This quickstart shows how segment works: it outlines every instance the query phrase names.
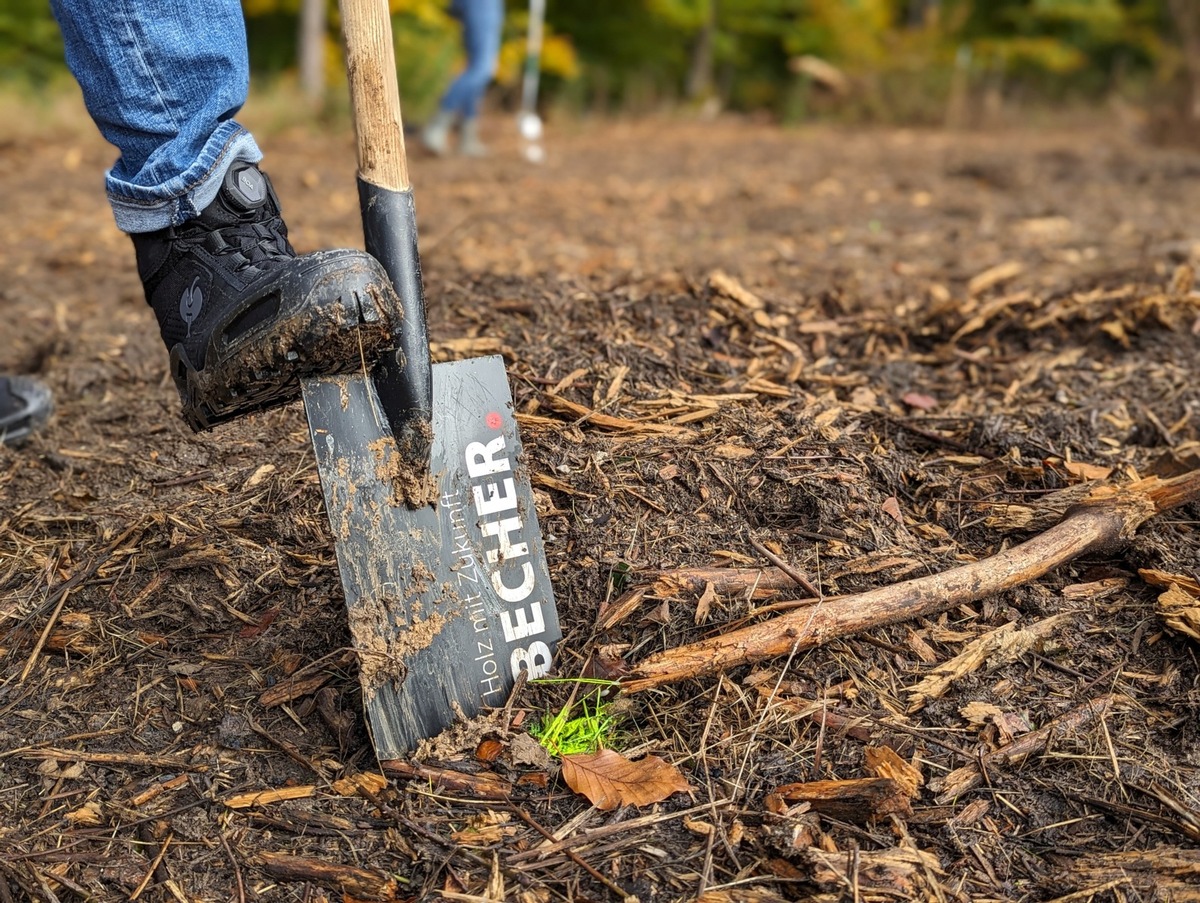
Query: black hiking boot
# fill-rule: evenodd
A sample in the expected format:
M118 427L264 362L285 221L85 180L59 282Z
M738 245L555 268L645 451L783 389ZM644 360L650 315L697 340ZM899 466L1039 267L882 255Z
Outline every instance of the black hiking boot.
M215 200L197 217L179 226L133 236L139 272L169 353L171 372L182 399L183 417L196 432L245 414L281 405L300 396L300 379L361 369L396 344L401 307L386 272L374 258L357 250L331 250L297 256L290 243L271 182L255 165L239 161L231 167Z

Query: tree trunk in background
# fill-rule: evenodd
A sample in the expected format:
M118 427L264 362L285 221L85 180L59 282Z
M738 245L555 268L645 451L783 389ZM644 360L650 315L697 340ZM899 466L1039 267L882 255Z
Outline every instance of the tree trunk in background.
M941 0L909 0L907 7L907 21L910 28L922 28L928 23L932 15L936 14L940 6Z
M327 0L302 0L300 11L298 38L298 55L301 87L307 97L318 104L323 100L325 85L325 61L324 57L327 20Z
M707 0L704 23L696 37L692 52L688 76L685 88L685 95L688 100L704 100L712 95L714 84L714 50L717 22L717 0Z
M1193 0L1169 0L1168 8L1177 26L1185 64L1189 78L1189 89L1188 110L1193 121L1200 121L1200 5Z

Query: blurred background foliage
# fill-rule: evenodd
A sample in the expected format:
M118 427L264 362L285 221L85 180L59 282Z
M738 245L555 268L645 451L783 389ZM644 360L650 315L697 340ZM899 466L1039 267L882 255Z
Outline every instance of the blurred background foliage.
M541 94L544 114L643 113L674 110L762 112L789 122L815 118L918 124L973 124L998 110L1122 103L1200 121L1200 0L606 0L548 0ZM256 84L294 83L322 110L345 104L336 0L243 0ZM457 22L446 13L447 0L391 0L400 82L407 109L418 120L428 113L461 61ZM0 13L0 82L43 90L65 77L58 32L45 0L5 0ZM517 102L528 18L527 0L509 0L504 43L492 104L511 109Z

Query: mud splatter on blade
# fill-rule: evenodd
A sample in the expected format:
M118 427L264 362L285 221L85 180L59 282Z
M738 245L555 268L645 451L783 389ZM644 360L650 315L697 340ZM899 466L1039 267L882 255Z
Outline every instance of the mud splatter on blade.
M433 366L433 443L430 469L438 481L438 504L414 510L395 500L394 477L399 462L372 380L357 374L305 381L304 399L361 671L365 709L378 758L397 758L465 716L504 703L520 669L528 669L531 678L547 673L560 630L528 473L521 460L521 447L502 358L496 356Z

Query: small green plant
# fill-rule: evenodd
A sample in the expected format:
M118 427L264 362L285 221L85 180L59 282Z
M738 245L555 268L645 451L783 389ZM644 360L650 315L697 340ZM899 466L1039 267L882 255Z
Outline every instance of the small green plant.
M632 578L632 568L627 562L619 561L613 565L610 574L610 579L614 592L621 593Z
M532 726L530 732L552 756L559 757L566 755L594 752L602 748L611 748L618 717L610 710L610 704L602 698L605 690L617 687L614 681L579 678L569 682L592 685L596 688L576 702L574 692L564 707L554 715L547 715ZM562 679L537 682L562 683Z

